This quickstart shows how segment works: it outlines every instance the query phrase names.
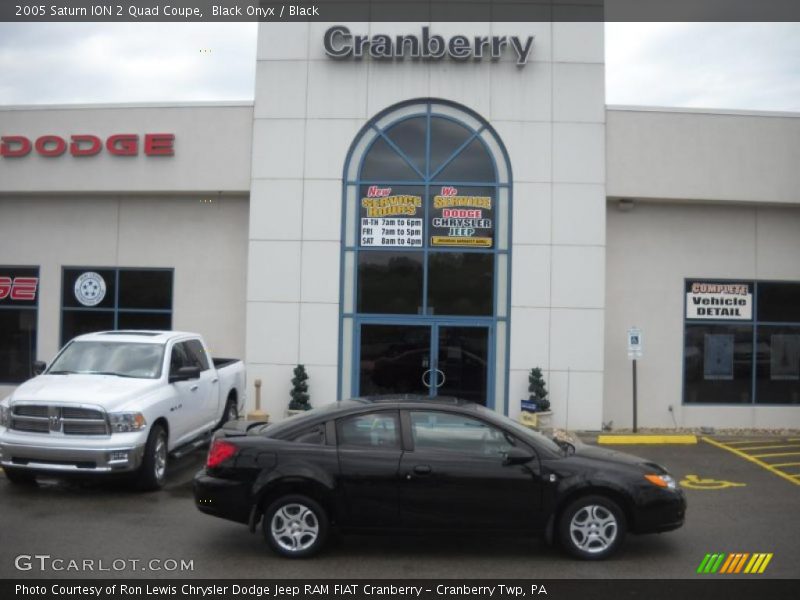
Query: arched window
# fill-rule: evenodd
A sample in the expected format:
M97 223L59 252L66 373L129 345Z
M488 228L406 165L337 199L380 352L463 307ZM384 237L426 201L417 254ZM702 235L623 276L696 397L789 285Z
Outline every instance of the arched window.
M472 111L448 102L429 100L404 103L384 111L365 126L353 142L344 170L340 366L339 397L385 393L413 393L458 396L505 410L509 305L511 174L507 156L495 131Z

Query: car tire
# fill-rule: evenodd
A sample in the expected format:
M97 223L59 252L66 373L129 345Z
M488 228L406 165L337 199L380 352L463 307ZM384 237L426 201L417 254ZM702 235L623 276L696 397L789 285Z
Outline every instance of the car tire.
M272 502L266 510L262 522L262 527L265 538L272 550L279 555L290 558L302 558L312 556L321 550L328 536L329 520L325 510L314 500L306 496L292 494L283 496Z
M624 513L618 504L606 496L598 495L583 496L569 504L561 514L558 525L558 539L564 549L575 557L585 560L602 560L613 554L623 542L627 527Z
M35 474L27 470L8 467L4 467L3 470L9 482L16 485L31 485L36 483Z
M237 420L239 416L237 403L235 397L229 396L223 413L217 428L221 428L224 424L230 421Z
M167 443L168 439L166 430L161 424L155 424L151 429L145 447L143 459L136 477L136 487L143 491L153 491L161 489L165 484L168 452Z

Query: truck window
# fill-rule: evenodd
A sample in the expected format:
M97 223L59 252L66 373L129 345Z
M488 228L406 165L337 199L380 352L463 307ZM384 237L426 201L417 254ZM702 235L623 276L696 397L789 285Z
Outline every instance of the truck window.
M192 361L192 365L198 364L203 371L209 369L209 360L202 343L197 339L193 339L185 342L189 356Z

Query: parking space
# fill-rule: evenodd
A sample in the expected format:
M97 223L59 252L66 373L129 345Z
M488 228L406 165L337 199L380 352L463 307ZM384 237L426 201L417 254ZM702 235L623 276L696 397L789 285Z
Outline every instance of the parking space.
M800 485L800 437L776 437L726 438L709 438L703 440L751 462L796 485Z
M620 552L610 560L592 564L574 560L540 540L430 534L420 537L350 536L330 545L320 556L311 560L282 560L269 552L260 533L252 536L244 526L206 516L195 509L191 495L191 478L203 462L205 450L199 450L171 464L168 486L158 493L140 494L117 482L66 482L48 479L36 487L12 486L0 475L0 577L106 577L113 574L66 571L20 572L14 567L15 556L42 554L68 559L168 559L192 561L193 571L183 572L125 570L117 575L131 577L320 578L495 577L570 578L666 578L723 577L796 578L800 555L799 486L727 448L751 448L740 453L757 454L783 453L777 442L796 443L789 438L716 439L689 446L618 446L610 448L645 457L666 466L683 483L689 506L685 527L662 535L629 536ZM697 574L706 554L771 553L772 558L762 574ZM782 457L760 457L758 461L773 459L778 464L793 462ZM757 443L771 448L753 450ZM775 467L789 474L791 467Z

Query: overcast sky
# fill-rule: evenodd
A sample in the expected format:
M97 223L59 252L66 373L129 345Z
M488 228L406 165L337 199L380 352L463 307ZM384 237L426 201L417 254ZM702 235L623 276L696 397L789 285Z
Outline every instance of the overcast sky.
M29 104L241 100L253 99L254 67L257 26L249 23L209 24L4 24L0 24L0 104ZM707 23L636 23L606 25L606 103L620 104L791 111L800 111L800 23L715 24Z

